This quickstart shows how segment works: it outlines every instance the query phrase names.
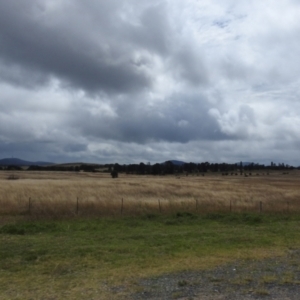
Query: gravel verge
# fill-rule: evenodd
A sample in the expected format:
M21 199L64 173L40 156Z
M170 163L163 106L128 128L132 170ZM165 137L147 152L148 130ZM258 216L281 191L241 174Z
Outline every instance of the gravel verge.
M129 295L126 299L142 300L143 299L151 300L158 299L186 299L190 300L194 299L213 300L269 299L277 299L283 300L287 299L296 300L300 300L300 249L289 251L285 257L272 258L256 261L249 260L243 261L238 261L207 271L202 271L184 272L176 274L172 274L140 280L136 286L136 292Z

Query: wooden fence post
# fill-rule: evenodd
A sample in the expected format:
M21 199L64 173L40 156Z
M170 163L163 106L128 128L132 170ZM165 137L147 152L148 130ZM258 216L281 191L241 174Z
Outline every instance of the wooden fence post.
M78 215L79 211L79 199L77 196L76 210L76 214Z
M29 197L28 207L28 211L30 215L31 213L31 197Z
M230 199L230 212L232 212L232 201Z
M158 199L159 211L161 214L161 206L160 199Z
M121 204L121 215L123 215L123 205L124 201L122 197Z

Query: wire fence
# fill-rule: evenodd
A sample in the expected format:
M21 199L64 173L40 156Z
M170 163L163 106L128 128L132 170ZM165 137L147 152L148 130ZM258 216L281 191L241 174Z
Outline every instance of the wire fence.
M251 203L232 201L225 202L209 201L203 201L197 199L186 201L172 201L165 199L160 199L148 201L127 200L124 198L116 199L110 202L98 200L91 201L83 199L77 198L73 200L61 201L42 201L29 197L26 201L18 202L18 204L11 205L8 203L0 203L0 215L26 215L39 217L86 216L96 215L101 216L130 216L146 214L167 214L179 212L188 212L196 214L214 213L287 213L287 214L300 212L300 205L287 201L272 203L273 202L254 201Z

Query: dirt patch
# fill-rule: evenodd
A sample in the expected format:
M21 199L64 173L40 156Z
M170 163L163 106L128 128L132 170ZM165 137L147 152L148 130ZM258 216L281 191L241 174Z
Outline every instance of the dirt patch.
M138 292L129 295L126 299L133 299L137 300L146 299L150 300L159 299L191 299L215 300L268 299L288 299L295 300L300 298L300 250L291 250L286 256L256 261L239 261L207 271L187 272L166 275L154 278L144 279L137 283L136 288Z

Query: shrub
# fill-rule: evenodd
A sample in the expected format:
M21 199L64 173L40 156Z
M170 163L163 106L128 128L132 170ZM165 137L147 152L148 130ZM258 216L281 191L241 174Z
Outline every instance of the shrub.
M114 170L114 171L111 172L111 177L114 178L118 178L118 172Z
M6 178L9 180L18 180L19 178L19 177L13 174L10 175Z

